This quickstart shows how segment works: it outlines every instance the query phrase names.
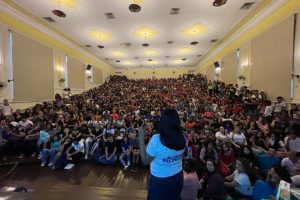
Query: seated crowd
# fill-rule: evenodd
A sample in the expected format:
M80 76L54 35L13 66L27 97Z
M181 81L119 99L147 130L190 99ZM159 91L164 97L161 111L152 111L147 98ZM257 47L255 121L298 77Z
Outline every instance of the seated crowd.
M145 144L159 131L160 112L166 108L176 108L181 119L181 125L186 135L187 144L183 159L184 179L184 186L182 190L182 199L194 199L202 197L206 199L222 199L224 195L228 194L235 199L241 198L258 199L275 197L280 180L284 180L296 187L300 187L300 105L293 105L289 109L281 96L274 105L269 101L264 93L259 91L215 81L208 81L205 76L188 74L175 79L145 80L129 80L123 76L111 76L110 81L99 87L80 94L63 98L57 94L54 102L44 102L22 112L18 110L13 112L6 99L0 109L0 159L5 160L15 155L20 158L32 156L41 158L41 167L48 166L54 169L72 169L78 161L91 160L107 165L114 164L119 160L125 171L140 164L138 131L141 127L145 128Z

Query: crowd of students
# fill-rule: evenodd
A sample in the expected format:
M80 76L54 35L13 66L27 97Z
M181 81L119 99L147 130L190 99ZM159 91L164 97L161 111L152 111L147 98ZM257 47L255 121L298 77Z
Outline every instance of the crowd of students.
M289 108L282 97L278 97L276 102L272 104L263 92L215 81L208 81L205 76L189 74L178 78L145 80L129 80L123 76L111 76L110 81L99 87L80 94L64 98L57 94L54 102L44 102L24 111L17 110L13 112L7 100L0 107L0 158L5 160L12 156L17 156L21 158L30 156L41 158L41 167L48 166L54 169L72 169L78 161L91 160L104 164L114 164L119 160L125 171L140 164L138 132L143 123L145 127L145 144L159 131L159 123L161 111L166 108L175 108L180 116L181 126L187 138L187 144L184 156L184 184L181 195L183 200L194 199L202 197L206 199L222 199L225 194L230 194L234 199L243 198L255 199L270 198L276 195L278 184L281 179L290 183L294 186L300 186L300 106L293 105Z

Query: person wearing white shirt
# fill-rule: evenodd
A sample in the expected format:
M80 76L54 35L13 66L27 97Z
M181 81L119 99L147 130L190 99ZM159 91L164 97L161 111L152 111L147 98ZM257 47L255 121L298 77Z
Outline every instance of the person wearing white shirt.
M233 145L240 150L241 146L245 146L247 145L247 141L245 135L241 132L239 127L235 126L237 127L235 127L233 132L231 132L229 136L231 140Z
M232 175L228 176L225 178L226 182L224 183L226 188L227 188L227 191L233 199L248 198L252 196L252 191L251 182L248 174L249 174L251 169L248 162L244 159L240 158L236 160L236 169Z
M215 136L217 140L217 144L220 144L224 141L230 140L230 136L225 133L225 130L223 126L220 127L218 132L216 132Z
M4 105L0 106L0 109L4 116L8 116L12 115L13 110L12 109L10 105L9 104L7 99L4 99L3 104Z
M267 106L265 108L264 112L264 116L269 122L270 118L272 118L273 106L271 105L271 101L267 101Z
M287 107L286 102L283 101L283 97L279 96L278 98L277 96L277 102L275 104L274 109L274 113L280 113L285 110L287 109Z
M162 113L160 120L160 129L159 134L155 134L151 139L148 144L147 149L145 149L145 140L144 135L145 133L143 125L140 129L139 133L139 137L140 153L143 164L150 164L150 177L149 181L148 190L147 200L160 200L165 199L180 200L181 198L180 196L183 185L183 180L182 161L184 150L186 146L187 142L185 137L180 126L180 120L177 111L174 109L165 109Z

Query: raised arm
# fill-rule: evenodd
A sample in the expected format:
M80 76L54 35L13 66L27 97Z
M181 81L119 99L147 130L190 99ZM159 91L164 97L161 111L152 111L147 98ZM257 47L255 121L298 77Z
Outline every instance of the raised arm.
M144 130L144 124L142 124L142 125L139 129L139 146L141 159L144 165L149 165L153 159L154 158L150 156L146 151L145 143L144 138L145 131Z

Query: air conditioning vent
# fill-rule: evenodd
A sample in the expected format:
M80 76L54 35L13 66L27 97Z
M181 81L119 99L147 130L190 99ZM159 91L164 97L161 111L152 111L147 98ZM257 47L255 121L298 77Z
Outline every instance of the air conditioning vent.
M49 17L43 17L43 19L50 23L52 23L56 22L53 18Z
M113 13L105 13L106 18L109 19L115 19L115 17Z
M125 43L121 43L121 45L127 47L125 48L130 48L132 44L128 42L123 42Z
M249 2L244 4L243 4L241 8L239 9L243 10L247 10L251 8L255 3L256 2Z
M170 13L170 15L175 15L180 13L180 8L171 8Z
M105 58L105 60L109 61L113 61L113 58Z

